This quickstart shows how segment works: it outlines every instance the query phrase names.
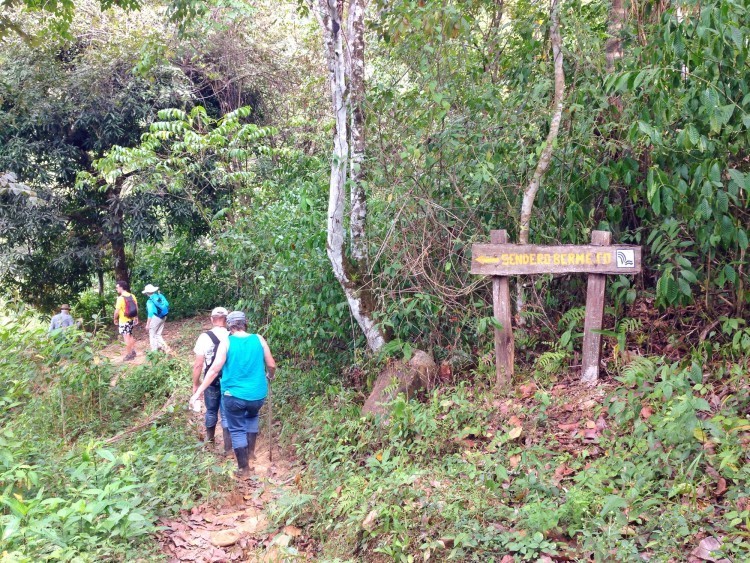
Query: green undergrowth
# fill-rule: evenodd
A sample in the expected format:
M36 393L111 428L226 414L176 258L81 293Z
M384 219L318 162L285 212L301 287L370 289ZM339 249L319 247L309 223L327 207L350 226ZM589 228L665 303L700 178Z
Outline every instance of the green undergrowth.
M673 364L662 358L638 358L626 365L606 393L537 383L529 395L514 391L499 395L477 382L436 390L420 402L399 397L390 405L390 418L383 424L360 414L363 394L329 383L324 393L304 395L284 406L284 439L293 445L305 469L298 489L280 499L274 513L278 522L304 526L321 542L320 561L498 561L511 554L515 561L536 561L543 553L588 561L683 561L706 535L723 540L716 559L747 560L750 550L750 480L748 457L750 434L747 358L730 354L725 362L705 368L696 360ZM280 394L329 379L315 373L283 374L277 385Z
M128 561L140 558L155 560L158 552L154 536L158 518L191 506L227 480L223 470L202 452L189 432L187 412L176 407L138 432L126 432L167 404L173 392L186 394L189 386L185 365L153 355L145 365L127 369L114 389L109 384L117 368L98 354L104 338L73 330L50 336L30 315L3 320L0 325L0 407L3 412L0 443L0 561ZM105 440L121 436L108 444Z

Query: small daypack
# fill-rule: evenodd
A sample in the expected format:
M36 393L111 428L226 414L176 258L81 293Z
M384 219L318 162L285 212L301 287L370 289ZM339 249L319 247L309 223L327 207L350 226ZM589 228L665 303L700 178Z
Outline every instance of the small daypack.
M124 296L124 313L125 317L132 318L137 317L138 313L138 307L135 298L131 295Z
M151 298L152 302L156 309L156 316L160 318L165 318L169 313L169 302L163 294L159 293L155 293Z

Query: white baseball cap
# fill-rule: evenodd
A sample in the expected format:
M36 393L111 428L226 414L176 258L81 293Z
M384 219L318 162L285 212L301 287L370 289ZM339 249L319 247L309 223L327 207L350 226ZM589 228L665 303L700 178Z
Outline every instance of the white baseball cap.
M142 292L144 294L154 293L158 291L160 287L149 284L148 283Z
M226 308L222 307L215 307L211 312L211 317L225 317L228 315L228 311Z

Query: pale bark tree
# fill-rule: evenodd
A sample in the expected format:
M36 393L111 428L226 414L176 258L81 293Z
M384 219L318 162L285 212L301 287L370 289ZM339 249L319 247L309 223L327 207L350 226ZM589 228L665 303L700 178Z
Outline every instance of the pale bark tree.
M333 116L335 120L333 149L331 167L327 229L327 251L334 274L343 289L352 314L363 332L371 350L376 351L385 344L383 333L373 320L374 299L366 272L367 251L365 238L366 198L362 183L365 149L364 122L364 19L367 0L350 0L346 29L343 25L344 0L308 0L308 5L317 18L323 37L324 49L328 66ZM347 253L347 243L344 221L347 203L347 189L349 189L349 257ZM350 177L347 183L348 166Z
M615 62L623 57L623 48L621 35L625 20L625 13L624 0L612 0L610 6L608 26L608 37L605 45L606 67L608 72L615 71Z
M550 7L550 41L552 49L554 72L554 96L549 130L534 173L528 186L524 191L520 217L519 244L529 244L530 223L534 205L534 201L542 180L550 164L562 117L565 88L565 79L563 65L562 41L559 23L559 9L561 0L552 0ZM517 308L519 316L519 323L523 324L522 315L524 304L522 284L518 283Z

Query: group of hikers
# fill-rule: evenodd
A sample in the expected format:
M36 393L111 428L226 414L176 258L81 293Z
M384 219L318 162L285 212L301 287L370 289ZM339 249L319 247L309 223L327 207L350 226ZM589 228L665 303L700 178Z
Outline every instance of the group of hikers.
M136 358L135 345L135 339L133 335L133 327L139 323L138 314L138 305L136 299L130 292L130 287L128 281L119 281L115 284L118 295L115 305L113 320L126 345L126 351L123 361L129 361ZM167 316L169 312L169 303L164 295L160 292L158 287L148 283L142 292L148 297L146 304L147 314L146 328L148 332L150 345L152 351L162 350L169 354L173 353L162 336Z
M250 461L255 460L255 448L259 430L259 412L268 394L268 382L275 376L276 364L266 341L261 335L247 333L247 319L242 311L229 312L225 307L216 307L210 312L211 328L200 334L193 349L194 359L192 370L192 395L189 401L191 408L196 408L202 396L205 406L206 443L214 444L217 426L221 420L225 456L233 450L238 464L237 476L243 478L250 475ZM127 281L118 281L116 285L118 296L115 306L113 321L127 348L122 361L132 361L136 356L133 329L138 323L138 306ZM170 305L157 286L148 283L142 293L147 295L147 327L151 349L173 353L162 336ZM75 324L70 312L70 305L61 305L61 312L52 318L50 331L62 329Z

